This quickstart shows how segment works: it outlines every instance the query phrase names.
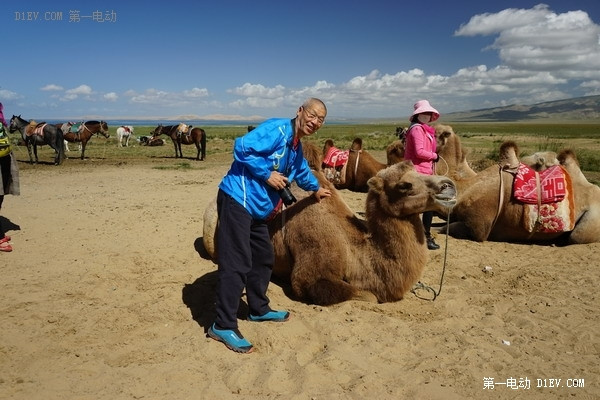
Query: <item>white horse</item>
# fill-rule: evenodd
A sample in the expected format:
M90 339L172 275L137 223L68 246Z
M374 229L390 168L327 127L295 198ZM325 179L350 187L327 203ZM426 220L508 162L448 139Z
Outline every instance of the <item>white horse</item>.
M123 147L123 140L125 140L125 146L128 147L129 140L132 135L133 135L134 131L134 127L132 126L120 126L116 131L118 141L118 145L119 147Z

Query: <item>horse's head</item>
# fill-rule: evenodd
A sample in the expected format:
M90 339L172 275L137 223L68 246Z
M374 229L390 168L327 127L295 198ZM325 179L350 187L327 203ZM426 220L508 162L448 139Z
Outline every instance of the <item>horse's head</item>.
M161 124L159 124L151 133L153 137L159 136L162 132L163 128L163 125Z
M110 137L109 130L107 122L103 121L100 121L100 126L99 130L102 135L107 138L109 138Z
M13 115L10 120L9 125L9 132L12 133L19 129L19 120L21 119L20 115L17 116Z

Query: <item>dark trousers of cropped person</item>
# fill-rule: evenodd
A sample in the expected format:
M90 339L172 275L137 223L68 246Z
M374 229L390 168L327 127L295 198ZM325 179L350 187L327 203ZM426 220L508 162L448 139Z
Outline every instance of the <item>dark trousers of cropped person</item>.
M1 178L0 182L1 182L3 186L0 191L0 210L4 199L4 193L8 193L11 182L11 158L10 154L0 158L0 168ZM0 239L5 238L5 234L0 222Z
M216 240L217 248L218 278L216 298L216 323L218 329L237 329L237 313L244 286L246 290L246 294L250 315L263 315L270 311L268 298L266 294L271 275L274 258L273 248L266 221L252 218L245 208L220 189L217 198L217 203L219 219Z
M422 213L422 220L425 232L426 238L431 238L431 229L434 213L433 211L427 211Z

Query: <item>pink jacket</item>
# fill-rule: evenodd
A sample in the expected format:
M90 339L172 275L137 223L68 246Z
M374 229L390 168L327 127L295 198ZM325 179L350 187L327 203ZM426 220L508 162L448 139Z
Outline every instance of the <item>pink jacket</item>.
M433 168L434 162L437 157L436 150L437 146L434 127L424 124L414 124L409 130L406 135L404 159L412 161L417 172L428 175L432 175L434 171Z

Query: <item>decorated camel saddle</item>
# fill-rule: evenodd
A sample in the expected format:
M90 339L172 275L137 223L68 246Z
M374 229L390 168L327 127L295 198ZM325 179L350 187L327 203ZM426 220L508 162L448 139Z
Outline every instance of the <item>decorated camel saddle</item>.
M39 123L31 119L25 130L26 136L30 136L35 135L43 136L43 130L46 125L47 125L46 122L39 122Z
M345 183L346 170L349 154L349 150L344 151L334 147L332 141L328 140L325 145L324 157L322 163L322 168L327 180L335 184L341 184Z
M573 187L570 176L562 165L554 165L539 171L525 164L520 163L515 175L513 186L513 195L514 199L524 204L523 223L525 229L529 232L538 232L551 233L571 231L575 224Z

